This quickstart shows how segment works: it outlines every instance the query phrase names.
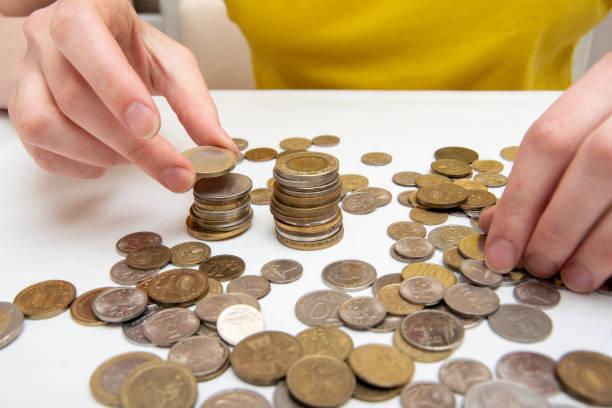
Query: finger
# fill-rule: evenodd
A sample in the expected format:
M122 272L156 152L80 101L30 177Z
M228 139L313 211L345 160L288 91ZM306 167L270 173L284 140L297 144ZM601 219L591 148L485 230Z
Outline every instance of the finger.
M115 37L126 38L127 46L133 47L137 56L139 48L136 26L138 20L128 2L121 0L104 0L104 4L97 8L97 1L64 0L58 5L50 24L50 33L58 48L83 77L113 115L137 137L147 139L153 137L158 133L160 125L159 113L146 86L135 70L118 43ZM132 64L138 64L143 62L135 59Z
M608 212L591 232L589 236L582 243L560 272L563 280L570 289L579 292L590 292L600 287L612 274L612 246L609 245L612 240L612 210Z
M59 155L44 149L23 143L25 148L39 167L47 172L69 176L88 179L99 178L105 173L105 169L97 167L71 159Z
M582 141L612 113L612 106L608 96L612 94L612 57L608 56L597 64L580 80L561 96L534 124L528 131L523 141L504 193L497 207L489 232L485 249L485 259L490 269L503 273L511 270L518 262L540 215L548 202L573 155Z
M238 156L239 151L234 142L221 126L216 108L200 72L197 61L190 51L154 28L147 25L145 30L146 34L144 39L156 62L152 69L153 83L159 84L158 92L165 96L179 119L194 142L199 145L214 145L230 149Z
M612 117L610 117L586 139L579 149L560 182L548 205L539 220L525 250L525 260L527 269L536 276L549 277L558 271L602 215L606 213L612 202L612 190L610 186L610 176L612 172ZM578 218L568 219L568 214L581 214Z
M488 233L496 208L495 206L488 208L481 213L479 220L479 225L481 230L486 234Z

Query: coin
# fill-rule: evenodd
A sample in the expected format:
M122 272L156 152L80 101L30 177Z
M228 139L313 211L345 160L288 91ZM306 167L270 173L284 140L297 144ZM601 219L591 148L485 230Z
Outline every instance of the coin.
M448 313L458 319L461 324L463 325L464 329L468 329L473 328L481 324L485 320L481 317L477 316L472 317L459 314L450 309L445 303L440 303L431 308L432 309Z
M519 146L510 146L503 148L500 152L500 156L504 159L508 161L514 162L516 159L518 155L519 150Z
M199 270L204 273L210 278L212 278L222 282L228 281L234 279L244 273L246 266L242 259L233 255L218 255L209 258L200 264Z
M201 320L207 323L216 324L219 315L224 309L232 305L236 305L241 303L239 299L236 296L228 294L220 294L206 297L196 304L195 313Z
M273 160L277 155L276 150L271 148L254 148L256 149L251 149L245 152L244 155L245 159L250 161L259 162Z
M534 280L530 280L522 283L516 286L513 291L514 298L521 303L539 307L551 307L557 305L560 300L560 293L558 289L548 283Z
M76 289L71 283L61 280L47 280L29 286L19 292L13 300L13 304L20 308L26 318L33 319L44 319L56 316L66 310L75 298L76 294Z
M435 247L444 251L452 247L456 247L464 237L478 233L478 231L473 228L461 225L445 225L432 229L428 234L427 238Z
M243 275L232 280L227 287L227 292L232 293L237 292L249 294L257 299L261 299L269 293L271 288L268 280L260 276L254 275Z
M171 262L176 266L183 267L194 266L199 264L209 257L211 253L210 247L204 243L192 241L177 244L170 249L171 253Z
M400 204L404 206L412 207L412 204L410 200L410 195L417 192L415 191L417 190L408 190L410 191L405 191L398 194L397 199Z
M162 237L158 234L153 232L144 231L142 232L137 232L126 235L118 240L116 244L116 248L119 253L123 255L127 255L131 251L145 247L152 246L156 246L161 245L162 241Z
M334 262L326 266L322 272L322 278L324 283L332 289L339 289L345 291L357 291L362 290L370 286L375 280L377 276L376 269L370 264L364 261L351 259Z
M397 396L400 392L402 388L401 387L391 388L381 388L372 386L362 381L358 380L356 383L356 387L352 398L359 400L367 402L380 402L387 401Z
M468 199L460 207L464 210L480 210L485 208L491 206L495 205L497 198L491 193L487 191L477 190L466 190L468 194Z
M388 154L383 152L371 152L362 155L361 160L364 164L375 166L380 166L388 164L392 161L392 157Z
M366 187L355 190L355 193L367 193L373 196L375 200L377 207L382 207L388 205L392 200L392 194L388 190L378 187Z
M467 258L479 260L484 261L484 248L486 236L478 234L473 234L464 237L461 240L458 247L460 252L463 256Z
M488 269L483 261L471 259L466 259L460 263L460 270L464 277L468 279L470 283L479 286L486 286L491 288L495 288L499 286L503 280L503 276Z
M340 176L341 181L342 183L342 187L344 191L351 192L357 189L367 187L369 183L368 179L362 175L352 174L345 174Z
M227 390L221 391L214 394L206 400L200 408L272 408L268 401L260 394L251 390L243 389L231 389Z
M135 269L144 270L160 269L169 263L171 259L171 253L169 248L162 245L154 246L143 247L129 252L126 258L126 263L131 267Z
M500 187L506 185L507 181L507 177L499 173L489 172L482 172L474 176L474 181L478 182L488 187L493 187L491 188Z
M149 408L186 407L191 407L195 404L197 397L197 385L196 380L189 368L176 363L164 361L156 361L143 364L132 370L125 379L121 388L120 397L121 407L128 408L145 407Z
M155 305L149 305L142 314L137 317L122 324L122 329L124 336L131 342L140 345L149 345L153 344L144 334L144 325L149 318L163 309L162 307Z
M410 171L403 171L393 175L392 180L395 184L402 186L412 187L416 186L416 178L422 175L421 173Z
M423 238L426 236L427 232L425 228L422 224L414 222L406 221L393 222L387 229L387 234L393 239L398 240L409 237Z
M573 351L562 356L556 366L556 374L564 389L573 396L586 403L604 406L608 406L612 405L612 358L606 355L597 352L585 351Z
M473 169L479 172L493 172L498 173L503 171L504 167L503 163L495 160L475 160L472 164Z
M366 344L354 349L350 356L348 361L356 376L361 380L371 385L382 388L394 388L409 383L414 373L415 366L413 360L407 355L392 347L379 344Z
M492 407L499 408L513 408L517 407L542 408L550 408L547 400L542 396L521 385L505 381L493 380L475 385L468 391L464 399L464 408L488 408Z
M13 304L8 302L0 302L0 350L16 339L22 331L24 318L23 314L20 308Z
M515 342L524 343L532 343L544 340L549 336L552 331L552 320L542 311L532 306L513 304L505 304L500 306L496 312L490 315L488 319L489 327L497 334L502 337Z
M490 315L499 309L500 299L494 291L487 287L480 287L469 284L461 283L446 289L444 299L447 306L453 311L464 316L477 317L482 317Z
M400 284L391 284L383 287L376 293L376 298L382 302L388 313L402 316L410 314L423 308L423 305L414 304L407 301L400 295Z
M78 296L72 303L70 307L71 316L76 323L87 326L101 326L107 323L97 318L92 309L93 302L98 295L104 291L111 288L105 287L101 288L97 288L86 292Z
M410 303L421 304L427 306L433 305L439 302L444 297L444 287L441 282L433 278L425 276L416 276L405 280L400 285L400 295Z
M478 159L478 153L468 148L450 146L452 147L444 147L439 149L434 152L434 156L436 160L447 159L452 159L459 160L463 161L467 163L471 163Z
M296 281L303 275L303 267L299 262L288 259L278 259L276 260L270 261L263 265L261 269L261 275L270 282L280 284L284 284Z
M242 138L232 138L233 141L236 145L239 150L243 150L248 147L248 143L249 144L247 140Z
M147 291L148 295L155 301L165 304L177 304L196 300L207 293L208 287L207 277L198 271L193 269L185 268L180 268L164 272L154 277L149 284Z
M418 263L414 263L403 268L401 275L404 280L416 276L426 276L431 277L440 281L446 289L456 284L457 280L454 273L439 265L425 262L420 262Z
M420 189L425 187L429 187L439 185L448 184L452 184L452 181L448 177L438 174L422 174L424 175L417 176L415 180L416 186Z
M345 301L351 298L351 296L342 292L331 290L321 290L308 293L299 298L295 305L295 312L298 319L303 323L309 326L326 327L342 326L342 322L339 317L338 311L341 304Z
M464 161L452 159L441 159L437 160L431 164L431 169L435 172L442 175L453 178L458 178L465 177L471 175L472 169L469 164Z
M560 391L558 382L555 376L555 370L556 362L549 357L539 353L523 351L509 353L505 355L497 362L496 369L496 374L500 379L521 384L540 394L548 396L556 394Z
M284 377L289 369L303 354L302 347L295 337L285 333L276 331L263 331L247 337L237 344L230 356L231 366L238 377L246 382L257 385L271 385L276 383Z
M405 340L412 345L422 349L435 351L452 350L457 348L463 340L464 334L464 326L453 316L444 312L433 310L421 310L408 315L402 322L400 328L400 332Z
M372 286L372 292L374 297L382 287L392 284L397 284L401 283L402 279L401 274L397 273L391 273L393 274L388 274L381 276L375 280Z
M306 408L306 405L304 405L294 398L290 393L286 382L282 381L283 382L278 383L275 389L273 396L273 404L275 408ZM239 408L244 408L240 406Z
M401 324L403 316L398 316L387 314L381 323L375 326L368 328L368 331L376 333L383 333L392 332L398 329Z
M460 254L457 246L453 246L445 250L443 256L443 262L445 266L449 267L454 270L458 270L462 261L466 259Z
M127 264L126 259L118 262L111 267L110 274L111 280L116 283L122 285L133 285L150 278L158 273L160 269L140 270L132 268Z
M460 186L464 188L469 191L473 190L477 190L486 191L488 190L487 186L483 184L473 180L469 179L455 179L457 180L453 180L453 184ZM468 199L469 201L469 196Z
M258 310L261 310L261 306L258 300L254 297L248 294L239 292L235 292L230 295L236 297L240 303L241 304L250 306Z
M323 147L329 147L337 145L340 143L340 139L336 136L332 135L321 135L314 137L312 140L312 144L316 146Z
M376 326L382 322L386 316L387 312L383 303L375 298L364 296L359 297L354 297L343 302L339 309L339 317L348 327L359 330L364 330Z
M221 312L217 320L217 330L222 339L231 345L235 345L245 338L253 334L263 331L265 327L263 317L260 311L253 307L242 304L228 306Z
M454 395L450 388L445 385L432 382L415 382L417 383L410 384L403 388L400 395L400 401L402 408L426 408L430 407L443 408L454 408L456 403Z
M393 245L393 250L399 255L404 258L408 258L410 260L421 260L430 258L433 254L435 249L431 242L424 238L407 237L399 240Z
M225 201L237 199L246 194L252 189L252 182L250 178L244 175L236 173L231 173L226 175L212 179L203 179L198 181L194 186L194 196L201 199L212 201Z
M346 211L353 214L362 215L370 213L374 211L377 207L376 199L371 195L367 193L363 192L355 192L348 195L342 202L342 208Z
M260 188L251 190L249 194L251 198L251 203L257 205L269 205L272 197L272 190L268 188Z
M159 357L151 353L141 352L131 352L116 356L104 362L96 368L90 379L90 387L93 397L100 403L108 406L119 407L119 395L123 383L128 374L135 368L143 364L154 361L160 361Z
M448 219L448 213L442 212L431 211L419 208L412 208L410 211L409 216L412 221L418 222L425 225L437 225L445 223Z
M415 347L408 343L402 336L398 328L393 335L393 345L400 351L406 354L416 361L426 363L438 362L447 358L452 354L454 350L435 351L425 350Z
M530 275L523 271L515 270L501 276L503 277L502 281L500 286L513 286L518 284L526 280Z
M191 336L197 332L200 325L200 321L193 312L187 309L177 308L168 308L157 312L146 320L143 327L143 332L146 338L156 345L166 347Z
M443 384L447 386L453 391L459 394L463 395L474 385L491 380L493 377L491 371L483 364L473 359L461 358L446 361L439 369L439 381Z
M221 176L232 171L236 164L236 155L230 150L214 146L199 146L186 150L182 154L191 164L198 177L203 178L212 178Z
M342 360L346 360L353 349L353 341L345 332L333 327L311 327L297 334L296 338L302 346L304 355L320 355L332 357Z
M229 365L229 349L219 338L213 337L196 336L185 339L173 345L168 354L168 361L174 362L185 366L189 368L198 381L208 380L216 377L224 372Z
M306 150L310 147L312 143L310 139L305 138L301 137L292 137L281 140L280 147L284 150Z

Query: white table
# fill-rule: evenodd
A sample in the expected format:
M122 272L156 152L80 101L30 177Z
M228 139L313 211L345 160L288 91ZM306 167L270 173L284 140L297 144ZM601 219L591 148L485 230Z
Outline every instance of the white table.
M357 257L373 264L380 275L400 271L404 265L390 258L388 251L393 242L385 233L389 223L408 219L408 210L394 199L404 189L391 183L393 173L404 170L427 171L435 149L447 145L463 145L477 149L483 158L499 159L500 148L518 143L527 128L559 94L555 93L373 92L225 92L214 93L224 126L231 135L248 139L251 147L264 146L277 147L281 138L329 133L340 135L341 145L321 150L338 156L342 173L358 173L368 176L371 185L387 188L394 194L393 203L366 216L345 214L345 238L336 246L319 252L301 252L284 247L274 238L272 217L267 206L254 206L255 218L250 231L233 240L209 243L214 254L239 254L246 262L248 274L258 274L263 263L275 258L293 258L304 264L305 274L299 281L288 285L274 285L270 294L261 301L267 328L295 334L306 327L293 316L295 299L309 291L326 288L319 277L323 267L332 261ZM168 246L190 239L183 224L192 200L191 194L173 195L134 168L128 166L112 170L100 180L86 181L46 174L36 167L23 149L6 114L0 117L0 170L3 195L0 216L0 251L3 270L0 274L0 300L11 301L20 290L30 284L47 279L64 279L72 282L80 293L96 287L112 285L108 270L120 257L113 248L117 239L127 233L145 229L159 232ZM90 393L88 383L91 373L103 360L126 351L147 350L165 358L167 349L135 346L124 339L120 327L84 327L72 322L68 312L52 319L26 322L23 332L15 342L0 351L0 407L85 407L97 405ZM452 357L473 357L485 363L492 371L502 354L521 349L542 352L555 358L570 350L585 348L609 353L612 340L611 298L598 294L584 296L563 291L561 304L547 312L554 320L554 334L544 342L532 345L513 344L492 333L486 323L467 331L465 341ZM238 380L230 369L218 379L199 384L198 405L215 391L233 387L253 388L271 399L273 387L253 387ZM193 145L164 100L158 100L163 118L162 132L180 151ZM244 162L235 169L251 177L255 187L264 187L274 164ZM391 165L370 168L360 162L360 156L367 151L385 151L394 155ZM391 335L348 330L356 345L374 342L391 344ZM414 380L436 380L439 364L417 364ZM511 287L497 290L503 302L512 302ZM357 401L349 401L348 407L371 406ZM398 399L377 406L399 407ZM452 217L453 222L467 224L467 219ZM551 401L571 401L564 394ZM433 261L442 262L439 251Z

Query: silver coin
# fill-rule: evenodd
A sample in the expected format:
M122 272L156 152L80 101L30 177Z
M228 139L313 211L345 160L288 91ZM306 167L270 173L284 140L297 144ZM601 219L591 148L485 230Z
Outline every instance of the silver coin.
M241 304L240 300L235 296L230 294L221 294L217 295L208 296L201 300L196 304L195 313L204 323L216 324L219 314L226 308L232 305Z
M560 293L558 289L549 283L533 280L529 280L514 287L513 294L514 298L519 302L525 304L543 308L555 306L560 302Z
M367 193L362 192L360 193L352 193L346 196L346 197L342 202L342 207L345 211L353 214L362 215L367 214L373 212L377 208L377 204L375 199L372 195Z
M503 279L502 275L494 272L488 269L483 261L471 259L466 259L461 262L460 266L460 270L464 277L468 279L473 284L479 286L484 286L492 288L498 287L501 283Z
M439 280L425 276L416 276L405 280L400 285L400 295L406 300L412 303L429 306L437 304L444 297L444 287Z
M532 343L541 341L545 339L551 334L553 325L551 320L546 313L534 307L525 305L513 304L504 304L499 307L499 309L488 317L488 322L491 329L500 336L509 340L521 343Z
M368 328L368 332L369 331L377 333L382 333L393 332L399 328L404 317L402 316L398 316L387 314L383 321L379 324L373 327Z
M132 320L122 323L122 329L123 333L129 341L139 345L151 345L152 343L145 337L144 332L144 324L148 318L164 309L156 305L149 305L144 312L139 316Z
M252 189L252 182L250 178L244 175L237 173L231 173L218 177L199 180L193 187L194 196L201 199L211 201L226 201L234 199L246 194Z
M283 381L278 384L275 389L273 396L273 400L274 408L307 408L307 406L301 403L291 396L287 384Z
M401 257L411 259L422 259L431 257L433 254L435 249L432 243L425 238L407 237L408 238L403 238L397 241L393 246L394 251Z
M339 317L339 307L345 301L351 298L351 296L342 292L330 290L321 290L308 293L299 298L295 305L295 312L298 319L303 323L309 326L322 327L333 327L342 326L343 324Z
M466 316L473 317L482 317L487 316L493 313L499 308L500 300L498 296L494 291L487 287L480 287L465 283L459 283L446 289L444 297L444 301L449 308L456 313Z
M491 371L483 364L473 359L459 358L446 361L439 369L439 379L441 383L446 385L455 392L462 395L466 393L471 387L477 384L491 380L493 377Z
M395 247L393 244L390 248L390 253L391 257L397 261L405 263L411 263L409 264L415 263L424 262L428 260L433 256L434 252L432 251L430 255L422 258L407 258L400 255L395 251Z
M231 345L235 345L245 338L253 334L263 331L265 328L264 320L260 311L250 306L242 304L230 306L223 310L219 316L217 322L217 330L221 338Z
M245 293L236 292L231 294L233 296L237 298L240 303L241 304L250 306L260 311L261 311L261 306L258 300L254 297L250 295Z
M426 238L437 248L443 251L452 247L458 246L460 241L465 237L476 233L480 233L479 231L473 228L461 225L444 225L432 229Z
M268 294L271 288L270 283L268 280L260 276L254 275L243 275L230 281L227 287L227 293L233 293L235 292L248 294L258 299L262 298Z
M0 349L8 345L16 339L22 331L24 319L23 313L19 307L9 302L0 302Z
M197 336L182 340L173 345L169 351L167 360L178 363L189 368L197 379L205 379L216 374L224 368L229 363L229 348L217 337L211 337Z
M467 393L464 400L464 407L468 408L550 408L547 400L542 396L523 386L505 381L494 380L475 385Z
M289 259L279 259L270 261L263 265L261 269L261 276L273 283L284 284L296 281L303 275L303 266L297 261Z
M155 275L159 272L159 269L145 270L141 270L135 269L130 267L125 260L123 260L118 262L111 267L110 274L111 280L116 283L122 285L134 285L151 277Z
M350 259L333 262L325 267L322 272L322 278L324 283L331 288L346 291L357 291L362 290L370 286L376 280L377 274L376 269L369 263L359 260Z
M381 288L388 285L400 283L402 282L402 278L400 273L392 273L388 274L381 276L375 280L372 286L372 292L375 297Z
M387 190L382 188L376 187L366 187L355 190L354 193L366 193L372 195L376 203L376 207L382 207L387 205L391 202L392 198L392 194Z
M128 288L120 287L106 290L96 297L92 304L92 309L97 318L103 321L111 323L119 323L131 320L143 313L147 306L148 302L148 296L143 290L136 288Z
M459 320L463 324L464 329L468 329L473 328L481 324L485 319L481 317L471 317L460 315L454 312L450 309L443 303L440 303L435 306L431 308L434 310L439 310L450 314Z
M339 318L349 327L359 330L363 330L379 325L385 318L387 313L385 307L381 301L372 297L363 296L361 297L354 297L343 302L339 309Z
M556 378L555 371L556 362L551 358L539 353L523 351L509 353L505 355L497 362L496 369L497 376L501 379L524 385L534 391L543 395L549 396L554 395L560 392L559 384Z
M462 343L464 336L464 329L462 324L453 316L444 312L433 310L421 310L408 315L403 320L400 327L400 332L403 338L413 346L424 350L435 351L454 350Z
M416 382L406 385L402 390L400 396L400 403L403 408L454 408L456 403L454 395L450 388L444 385L432 382Z
M259 393L245 389L231 389L229 390L225 390L214 394L205 401L200 408L272 408L269 402Z
M146 338L150 340L153 344L160 346L170 346L175 343L191 336L199 330L200 325L200 321L193 312L187 309L177 308L167 308L153 315L145 322L143 331Z

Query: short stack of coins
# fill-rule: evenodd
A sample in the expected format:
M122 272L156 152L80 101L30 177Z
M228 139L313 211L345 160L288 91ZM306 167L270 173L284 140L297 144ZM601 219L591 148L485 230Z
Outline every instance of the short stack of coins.
M339 177L339 162L335 157L324 153L304 151L286 154L277 160L274 170L274 177L276 181L270 207L271 212L275 218L277 239L283 244L294 249L307 250L314 250L326 248L332 246L341 240L343 236L342 214L339 207L342 191L342 184Z

